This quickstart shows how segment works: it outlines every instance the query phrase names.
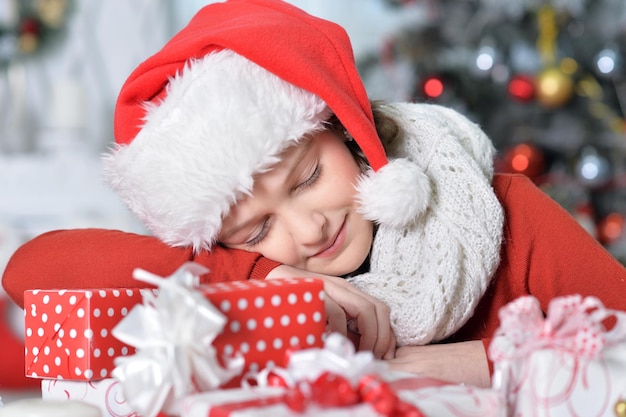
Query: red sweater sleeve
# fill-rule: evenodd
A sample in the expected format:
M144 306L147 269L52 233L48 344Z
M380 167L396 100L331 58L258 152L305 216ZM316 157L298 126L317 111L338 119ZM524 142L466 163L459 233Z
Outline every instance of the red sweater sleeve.
M178 248L170 247L154 237L135 234L116 230L96 229L76 229L49 232L35 238L21 246L13 255L6 266L2 279L2 285L13 301L23 308L23 294L25 290L36 289L119 288L145 286L132 278L132 271L136 268L141 268L158 275L165 276L172 274L179 266L188 261L195 261L207 267L211 271L200 279L204 282L209 282L254 279L263 279L278 263L269 260L255 253L222 248L217 246L210 251L204 251L195 255L190 248Z
M486 350L499 324L498 311L506 304L522 296L531 295L537 298L544 313L552 298L574 294L598 297L607 308L626 310L626 268L621 264L583 228L569 213L532 183L528 178L520 175L496 175L494 179L494 189L504 209L505 215L504 237L501 252L501 262L490 286L477 307L473 316L449 341L457 341L482 339Z
M519 175L495 175L494 188L505 212L505 222L500 264L490 286L478 305L474 315L455 336L463 340L479 339L492 337L499 324L498 311L506 304L522 296L531 295L538 299L544 312L552 298L574 294L598 297L607 308L626 310L626 269L563 208L538 188L526 177Z
M508 239L505 243L507 256L501 272L510 285L516 286L521 295L527 292L538 299L544 312L552 299L559 296L575 294L598 297L606 307L613 309L626 310L626 269L564 209L526 178L514 177L506 199L505 208L507 217Z

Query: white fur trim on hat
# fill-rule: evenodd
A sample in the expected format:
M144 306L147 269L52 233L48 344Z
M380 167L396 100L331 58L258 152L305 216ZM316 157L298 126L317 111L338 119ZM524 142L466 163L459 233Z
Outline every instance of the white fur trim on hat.
M192 246L195 250L210 248L215 242L222 225L223 217L238 198L252 191L254 174L263 172L278 161L277 156L289 145L295 143L306 134L321 130L330 113L324 102L317 96L292 85L230 50L221 50L189 63L182 72L171 79L165 97L161 103L147 105L146 123L129 145L120 145L104 158L106 181L150 231L164 242L176 246Z
M360 211L366 219L393 227L404 227L410 224L427 209L430 203L431 193L431 186L429 178L417 164L404 158L398 158L390 161L377 172L370 171L362 177L357 185L358 199L360 206Z

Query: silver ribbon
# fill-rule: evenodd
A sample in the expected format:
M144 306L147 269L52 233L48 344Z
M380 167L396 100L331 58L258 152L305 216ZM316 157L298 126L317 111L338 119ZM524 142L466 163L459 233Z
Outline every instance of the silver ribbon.
M209 271L199 264L188 262L183 265L172 275L166 278L159 277L141 269L136 269L133 274L134 278L158 287L158 296L151 292L143 292L143 304L136 305L111 332L120 341L136 348L135 355L117 357L112 375L120 381L125 398L134 410L144 417L154 417L161 411L171 414L179 414L180 401L187 395L214 389L243 371L244 357L224 358L225 368L218 363L216 351L212 344L217 335L221 333L226 322L226 317L194 288L198 286L199 276Z

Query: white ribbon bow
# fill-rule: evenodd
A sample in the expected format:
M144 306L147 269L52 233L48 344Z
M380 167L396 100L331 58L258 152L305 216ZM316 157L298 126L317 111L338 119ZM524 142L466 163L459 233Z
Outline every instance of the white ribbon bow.
M116 367L111 374L121 383L125 398L136 411L144 417L155 417L161 410L177 415L180 401L187 395L214 389L242 372L244 361L242 357L224 358L226 368L222 367L217 359L216 351L212 344L217 335L221 333L227 318L193 287L198 287L199 276L209 271L199 264L188 262L183 265L172 275L165 279L137 268L133 274L134 278L159 287L158 295L148 292L143 293L143 304L136 305L129 313L112 331L113 335L121 341L136 348L136 354L115 359Z
M376 360L371 351L362 351L356 352L353 343L344 336L338 333L331 333L326 337L323 348L313 348L296 351L291 353L287 368L273 367L268 367L255 374L249 374L243 380L243 387L249 386L248 381L253 380L258 386L265 387L271 385L269 378L272 373L281 378L285 385L292 387L303 381L313 381L326 372L345 377L354 385L362 377L369 374L378 374L387 369L387 362Z

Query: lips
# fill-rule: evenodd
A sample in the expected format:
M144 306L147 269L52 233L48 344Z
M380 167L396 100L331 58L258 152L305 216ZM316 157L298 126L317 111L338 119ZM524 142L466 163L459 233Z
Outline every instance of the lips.
M314 257L323 258L333 256L342 246L345 240L346 236L346 232L345 228L346 224L345 219L336 235L330 240L328 244L324 245L323 249L317 253L312 256Z

